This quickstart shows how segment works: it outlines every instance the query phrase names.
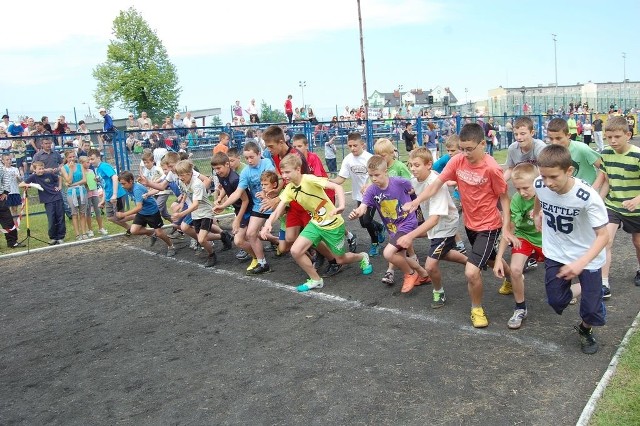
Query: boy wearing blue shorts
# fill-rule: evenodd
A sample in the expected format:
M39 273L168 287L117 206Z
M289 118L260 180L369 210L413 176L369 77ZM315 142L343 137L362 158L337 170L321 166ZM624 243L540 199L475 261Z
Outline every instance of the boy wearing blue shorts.
M602 269L606 260L605 248L609 240L607 225L609 221L603 200L593 188L581 180L573 177L574 171L571 153L568 148L561 145L549 145L542 150L538 157L539 177L535 179L534 184L537 200L534 206L533 216L538 229L542 231L542 246L546 259L545 286L549 305L560 315L573 298L581 296L580 309L581 323L575 327L581 338L581 347L583 354L595 354L599 347L593 334L592 326L605 326L606 309L603 302L602 283ZM571 279L578 277L579 283L571 285Z

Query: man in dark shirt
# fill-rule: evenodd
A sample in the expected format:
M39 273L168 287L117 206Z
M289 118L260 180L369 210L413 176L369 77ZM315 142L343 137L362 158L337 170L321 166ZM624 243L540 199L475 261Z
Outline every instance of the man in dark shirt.
M594 135L594 138L598 152L602 152L604 148L603 137L603 122L600 118L596 118L592 123Z

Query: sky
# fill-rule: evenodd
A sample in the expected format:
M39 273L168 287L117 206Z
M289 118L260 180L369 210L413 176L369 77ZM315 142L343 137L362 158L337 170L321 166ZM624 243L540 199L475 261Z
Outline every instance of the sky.
M70 123L82 118L91 111L95 116L99 107L94 100L96 84L91 71L106 59L107 47L112 36L112 24L119 11L134 6L160 38L177 70L182 91L179 103L181 111L221 107L223 121L228 121L231 106L238 99L245 108L252 97L282 111L286 95L292 94L294 106L310 105L320 118L328 119L345 108L360 106L363 94L357 0L323 0L304 4L298 0L191 1L171 7L147 0L110 0L98 3L98 13L88 10L86 0L41 3L27 18L5 20L0 28L0 59L0 108L14 117L20 115L57 117L64 114ZM640 80L640 54L637 25L640 1L630 0L608 3L600 1L462 0L361 0L367 91L391 92L402 85L403 91L419 88L427 90L437 86L449 87L460 102L485 99L490 88L547 85L555 82L553 33L557 35L558 85L622 80L624 75L631 81ZM114 118L123 118L127 112L115 107L112 112Z

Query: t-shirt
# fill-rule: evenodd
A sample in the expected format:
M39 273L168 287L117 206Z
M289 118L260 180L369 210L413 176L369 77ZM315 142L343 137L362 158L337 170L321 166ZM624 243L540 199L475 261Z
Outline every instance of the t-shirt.
M389 177L393 177L395 176L399 177L403 177L407 179L412 179L412 174L408 168L405 164L398 160L394 160L391 166L388 167L387 172Z
M281 177L280 163L282 159L287 155L292 154L298 155L302 162L301 171L302 174L306 174L311 173L308 163L307 159L300 151L293 147L288 146L287 152L281 157L278 155L272 157L273 162L275 166L277 172ZM269 152L267 149L265 152Z
M142 175L149 181L155 182L159 182L166 178L166 177L161 167L155 165L148 169L143 166L141 170L142 170ZM170 194L172 190L167 189L158 192L158 195Z
M263 172L268 170L275 171L275 168L271 160L261 159L257 166L248 166L244 168L240 174L238 186L243 189L248 189L253 203L252 212L260 212L261 205L261 201L257 196L258 193L262 191L260 179ZM262 212L265 213L269 213L272 211Z
M520 148L520 144L516 141L511 144L508 148L506 163L507 168L512 168L521 163L530 163L536 165L537 163L537 158L540 153L547 145L541 140L537 139L533 139L533 143L529 152L523 152Z
M365 150L361 155L355 156L351 153L346 156L343 160L338 175L339 176L345 179L352 178L352 198L356 201L362 201L361 189L365 184L368 178L367 162L373 155Z
M309 173L314 175L318 177L329 177L318 155L312 152L308 152L307 157L307 162L309 170ZM330 199L333 200L335 199L335 191L327 189L326 192Z
M606 196L604 201L606 207L625 216L640 217L640 209L630 211L622 206L622 202L634 198L639 194L640 188L640 148L634 145L630 145L630 149L626 152L621 154L616 153L611 147L607 146L602 152L602 161L601 168L603 172L607 174L609 185L609 191Z
M43 162L46 169L57 169L63 162L62 157L58 151L52 150L50 152L46 152L41 149L33 156L33 162L39 161Z
M36 183L42 186L45 191L38 191L39 201L44 204L62 200L62 192L56 188L59 182L59 178L57 175L50 173L46 173L39 175L32 173L23 181L28 184Z
M227 154L225 153L227 153L229 149L228 145L226 145L222 143L218 143L213 149L213 154L215 154L219 152Z
M225 177L218 176L219 183L222 187L227 195L228 196L232 194L237 189L239 182L239 175L234 170L230 170L229 174ZM242 204L242 200L238 199L233 205L234 209L237 214ZM249 204L246 211L250 212L252 208L252 201L250 192L247 190L245 190L249 199Z
M401 177L390 177L387 187L383 189L373 184L368 187L361 202L369 207L375 207L381 217L384 224L391 235L397 232L409 233L418 226L417 218L415 212L410 213L403 210L402 206L412 200L410 194L413 188L410 181Z
M469 229L475 231L486 231L501 228L502 224L502 218L497 206L500 195L507 191L507 185L501 168L492 156L485 154L482 160L477 164L471 164L464 155L455 155L450 160L439 177L442 182L457 181L462 206L465 212L463 216L465 225Z
M575 170L573 176L583 180L591 185L595 180L597 176L597 170L594 165L600 158L600 154L592 149L584 143L575 141L570 141L569 148L572 160L572 164Z
M440 216L438 223L430 230L426 233L429 239L450 237L455 235L457 231L459 218L459 214L446 185L443 185L430 199L419 204L425 221L428 216ZM427 186L436 180L439 175L433 170L423 182L414 177L410 180L416 194L419 194L425 190Z
M96 191L98 187L95 173L93 169L87 169L85 170L87 190L92 191Z
M568 120L567 118L567 123L569 131L569 134L577 134L577 123L575 119L571 118L569 118Z
M291 181L280 194L280 199L285 202L296 201L311 217L310 222L322 229L331 230L339 227L345 222L341 215L329 216L329 214L335 209L334 205L326 194L325 189L328 179L308 174L303 174L299 186L295 186Z
M528 200L522 197L519 193L515 193L512 198L510 203L511 219L515 227L515 235L528 241L532 244L538 247L542 247L542 234L536 229L532 215L534 206L535 198Z
M183 194L186 194L187 198L187 205L191 206L194 201L198 201L198 206L195 210L191 212L191 217L195 220L206 218L213 218L214 216L212 209L212 204L208 197L207 191L205 185L198 177L192 176L189 184L179 181L180 188Z
M134 182L132 189L128 193L131 199L133 199L136 204L142 203L142 209L138 213L138 214L147 216L155 214L159 211L156 201L153 197L143 197L143 195L147 193L148 189L144 186L138 182Z
M541 177L534 179L535 190L543 211L542 247L545 257L564 264L571 263L586 253L592 246L596 237L594 229L603 227L608 224L608 217L604 203L596 191L590 186L579 179L574 179L574 186L566 194L558 194L552 191L545 186ZM597 270L604 265L606 258L606 250L604 249L584 268L588 270Z
M116 173L112 166L105 162L101 162L99 166L95 170L96 174L101 180L105 195L105 200L108 202L112 198L114 191L113 185L112 178ZM116 197L119 198L126 195L126 191L122 187L118 181L116 192Z
M324 143L324 147L325 159L335 159L336 157L336 153L337 149L334 142L329 143L329 142Z
M602 130L603 122L602 120L598 118L599 119L594 120L592 124L594 133L595 132L601 132Z

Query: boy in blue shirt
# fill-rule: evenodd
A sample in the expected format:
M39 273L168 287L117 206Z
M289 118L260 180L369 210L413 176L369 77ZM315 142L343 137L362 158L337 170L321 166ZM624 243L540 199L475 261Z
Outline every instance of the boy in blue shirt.
M130 228L131 234L138 235L146 235L151 237L150 245L152 246L156 243L158 238L167 244L167 257L175 256L176 251L171 240L163 231L163 221L156 201L153 196L145 196L149 190L142 185L134 181L133 173L126 171L120 173L118 177L119 182L123 189L128 192L130 197L134 200L135 206L131 209L125 212L116 212L115 215L118 219L125 220L133 216L133 223ZM147 225L151 228L147 230Z
M104 197L98 207L106 206L106 215L108 220L126 229L126 235L129 236L131 235L130 227L126 221L118 219L116 212L124 212L126 200L126 192L119 183L118 176L113 168L110 164L101 161L101 156L99 150L92 149L88 151L90 164L94 167L95 174L100 178L104 192Z

